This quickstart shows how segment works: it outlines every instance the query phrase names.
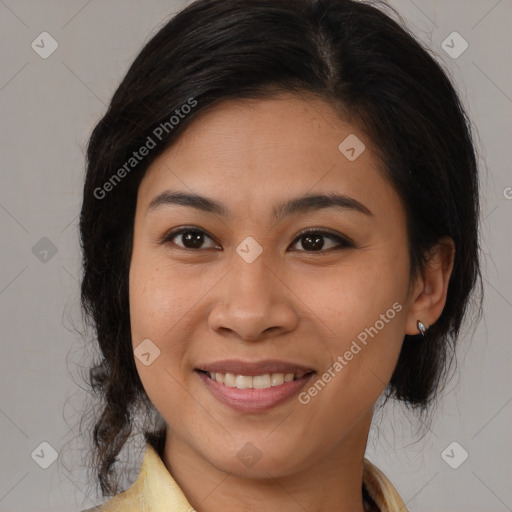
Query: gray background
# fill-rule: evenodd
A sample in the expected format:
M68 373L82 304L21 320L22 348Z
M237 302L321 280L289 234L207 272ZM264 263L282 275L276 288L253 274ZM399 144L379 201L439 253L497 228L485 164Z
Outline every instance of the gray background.
M2 338L0 364L0 511L74 511L103 501L97 497L83 467L84 445L78 436L78 417L88 395L80 376L85 374L91 351L74 328L80 329L79 292L80 258L77 230L87 137L103 112L119 82L145 41L173 14L188 2L164 1L46 1L0 0L1 55L0 68L1 161L0 220L2 229L0 291ZM512 0L402 0L392 1L417 36L432 48L454 79L476 129L482 175L482 217L485 291L484 316L474 331L468 330L461 339L457 372L445 392L430 429L421 440L400 407L388 407L373 424L367 454L393 482L411 511L512 511L512 408L511 363L512 297L510 255L511 245L512 176L510 170L512 132L512 75L510 67ZM455 60L444 51L440 43L455 30L470 44L467 50ZM58 42L58 49L46 59L41 58L30 45L45 30ZM470 456L455 470L440 455L455 440ZM41 443L48 442L58 453L58 459L45 470L39 465L51 462L51 449ZM461 448L449 452L452 461L460 460ZM132 461L137 471L141 452Z

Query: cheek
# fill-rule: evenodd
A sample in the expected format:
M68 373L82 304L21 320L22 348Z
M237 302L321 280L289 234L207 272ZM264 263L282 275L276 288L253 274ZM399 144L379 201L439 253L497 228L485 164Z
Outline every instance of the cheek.
M194 330L200 325L205 325L205 313L202 306L206 292L213 288L220 278L215 271L207 273L192 265L176 264L163 254L140 247L134 249L130 271L129 291L132 340L134 349L144 340L149 339L159 348L160 352L157 362L164 378L166 368L176 377L182 373L190 362L190 341ZM154 367L150 373L144 371L145 367L139 367L147 381L160 378Z
M383 292L367 296L363 302L357 300L341 302L328 319L330 329L324 333L325 347L329 353L329 360L318 374L303 391L299 397L300 403L304 405L308 428L317 429L334 442L340 431L347 430L369 412L387 386L394 370L402 346L405 320L405 307L401 301L392 301L397 295L389 290L387 294Z
M187 398L182 391L182 384L177 384L181 379L180 366L186 353L185 337L179 336L177 332L180 327L180 322L187 314L191 298L191 288L176 280L155 257L144 251L134 249L130 271L129 292L132 344L137 356L137 346L148 338L157 348L150 344L151 360L149 366L135 356L136 367L143 386L151 402L167 421L172 416L172 412L183 406ZM155 353L159 354L153 359Z
M148 339L157 346L159 351L158 359L149 367L150 371L136 359L137 367L142 381L145 387L150 386L156 380L157 374L154 368L161 368L163 364L168 365L170 361L176 361L176 357L169 357L176 354L180 349L175 345L163 342L173 334L171 328L180 315L179 306L183 301L173 299L171 291L178 288L172 287L164 279L162 268L156 260L146 251L141 250L136 243L132 256L129 281L129 296L132 342L134 350L144 340Z
M187 280L183 273L171 267L168 262L157 257L149 251L134 250L130 271L130 312L134 337L152 337L161 341L172 332L172 328L189 312L191 303L198 300L201 288L197 283Z
M370 405L381 393L387 385L395 367L402 345L405 329L409 263L406 249L394 250L384 251L380 249L370 250L364 255L359 254L352 263L338 267L318 281L306 279L300 292L307 299L306 303L320 319L323 332L320 336L324 338L330 361L324 371L326 381L334 375L325 398L339 401L341 396L353 401L356 408Z
M307 307L322 321L331 337L345 340L354 338L363 330L372 326L378 321L381 326L380 317L388 311L392 321L386 324L388 332L388 325L394 324L395 332L399 332L403 319L392 306L398 301L404 310L409 283L408 274L408 258L405 250L387 253L378 247L364 252L356 253L345 261L329 269L324 268L302 271L299 277L294 278L293 289Z

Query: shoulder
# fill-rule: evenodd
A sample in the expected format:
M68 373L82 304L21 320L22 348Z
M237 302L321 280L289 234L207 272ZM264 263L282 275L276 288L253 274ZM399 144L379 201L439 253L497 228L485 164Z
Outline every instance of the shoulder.
M365 457L363 464L363 481L370 496L377 506L378 510L391 512L394 511L407 512L406 506L398 492L391 482L379 468L367 459Z
M136 500L116 499L119 497L115 497L110 500L100 505L80 511L83 512L139 512L139 510L142 510L138 505Z
M103 504L95 506L94 507L82 510L81 512L105 512L108 510L109 510L110 505L109 505L111 500Z
M145 509L143 502L145 497L140 495L140 490L137 485L133 485L128 490L120 493L104 503L81 511L82 512L138 512Z

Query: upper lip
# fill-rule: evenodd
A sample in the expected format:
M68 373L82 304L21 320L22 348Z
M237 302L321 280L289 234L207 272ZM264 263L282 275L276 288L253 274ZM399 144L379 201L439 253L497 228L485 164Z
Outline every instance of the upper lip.
M229 359L204 364L197 367L197 369L213 373L232 373L237 375L252 376L275 373L284 373L303 374L314 371L312 368L298 364L277 360L245 361L238 359Z

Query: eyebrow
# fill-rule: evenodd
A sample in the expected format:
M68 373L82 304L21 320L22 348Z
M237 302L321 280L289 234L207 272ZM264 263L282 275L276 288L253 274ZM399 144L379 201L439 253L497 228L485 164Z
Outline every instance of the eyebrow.
M374 215L365 205L353 198L346 195L334 193L324 194L306 195L292 199L280 205L274 207L272 214L276 220L280 220L288 216L295 214L302 214L317 210L332 208L355 211L370 216ZM190 207L200 211L224 217L231 217L230 211L221 203L213 199L195 194L170 190L166 190L154 198L148 206L148 212L163 206L172 205L178 205Z

